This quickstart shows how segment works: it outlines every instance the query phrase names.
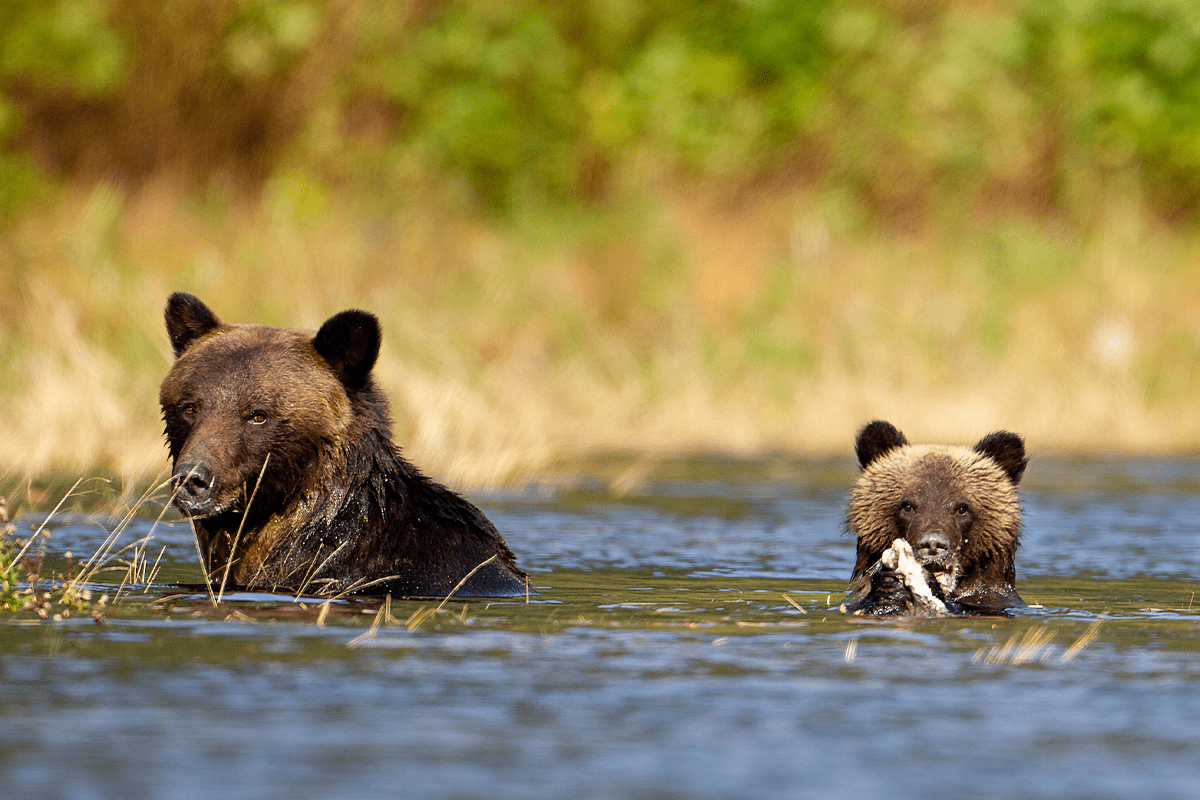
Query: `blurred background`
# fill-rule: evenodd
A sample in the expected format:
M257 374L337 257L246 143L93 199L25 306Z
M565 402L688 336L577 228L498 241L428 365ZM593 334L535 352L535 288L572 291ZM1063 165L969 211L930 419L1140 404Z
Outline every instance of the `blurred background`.
M362 307L381 317L385 338L377 374L392 400L398 442L423 469L457 485L497 485L615 451L653 459L688 452L850 454L856 428L873 418L889 419L914 439L969 443L1000 427L1023 433L1032 454L1064 450L1186 452L1200 448L1200 6L1190 0L578 0L327 0L6 0L0 11L0 478L8 483L101 474L141 483L166 474L156 387L172 362L161 313L170 291L196 293L225 321L314 328L339 309Z

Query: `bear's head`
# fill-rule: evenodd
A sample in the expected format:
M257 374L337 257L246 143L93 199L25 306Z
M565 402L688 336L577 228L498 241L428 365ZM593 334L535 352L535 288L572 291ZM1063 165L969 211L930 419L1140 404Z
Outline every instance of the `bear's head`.
M856 452L862 473L851 494L847 523L849 531L857 537L857 558L853 578L860 577L873 567L895 539L907 540L917 561L930 572L948 598L960 589L972 590L979 584L1011 585L1015 580L1015 553L1019 543L1021 515L1016 489L1027 464L1023 440L1015 434L1004 431L989 434L971 448L940 445L910 445L900 431L888 423L876 420L865 427L856 438Z
M322 479L309 473L313 466L329 462L320 455L341 445L363 402L377 402L371 372L379 352L381 330L375 316L352 309L329 318L316 333L253 325L223 325L206 305L189 294L177 293L169 298L164 317L176 360L160 386L160 398L168 446L173 463L174 503L185 516L202 519L246 511L249 506L264 509L278 508L303 485Z

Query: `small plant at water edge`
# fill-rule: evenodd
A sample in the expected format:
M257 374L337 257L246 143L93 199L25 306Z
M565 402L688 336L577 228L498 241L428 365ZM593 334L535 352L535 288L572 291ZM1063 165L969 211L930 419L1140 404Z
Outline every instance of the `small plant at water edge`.
M35 530L24 542L16 536L16 527L10 520L6 498L0 495L0 608L15 613L23 610L35 612L40 618L57 620L89 613L99 622L108 603L108 595L102 595L93 602L93 592L82 584L83 565L77 565L70 553L66 553L67 565L65 574L55 576L43 589L41 573L45 552L45 542L51 534L44 524Z

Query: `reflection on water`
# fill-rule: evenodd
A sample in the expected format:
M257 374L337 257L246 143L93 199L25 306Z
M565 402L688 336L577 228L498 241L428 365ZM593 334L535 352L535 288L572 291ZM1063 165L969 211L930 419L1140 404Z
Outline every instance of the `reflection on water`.
M662 466L621 498L608 491L609 464L568 485L474 497L497 523L542 592L533 602L449 603L433 616L434 603L396 602L382 620L378 601L315 605L267 595L234 594L215 610L204 592L180 593L163 584L201 581L187 525L160 525L153 534L165 553L158 584L114 606L102 627L89 620L49 624L0 624L0 681L4 682L0 774L10 796L211 796L216 790L263 797L341 796L702 798L830 796L851 791L927 797L1192 797L1200 783L1200 658L1200 463L1186 460L1037 460L1022 491L1027 527L1018 565L1021 593L1035 606L1010 619L891 621L847 619L836 613L854 557L841 523L854 465L843 461L679 462ZM49 543L57 552L97 548L107 533L101 524L78 520L57 527ZM124 535L131 539L150 529L149 520Z

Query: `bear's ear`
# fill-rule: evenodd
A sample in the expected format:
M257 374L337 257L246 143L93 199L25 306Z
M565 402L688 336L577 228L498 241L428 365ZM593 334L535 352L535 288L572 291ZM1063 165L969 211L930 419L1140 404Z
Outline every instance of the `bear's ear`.
M869 464L894 449L909 444L901 432L889 423L877 420L866 425L859 433L856 440L855 450L861 468L865 469Z
M178 292L170 296L164 314L167 331L174 353L177 358L190 347L193 342L205 334L221 325L220 321L206 305L197 298L189 294Z
M358 389L365 385L378 356L381 340L381 332L377 318L368 312L357 310L347 310L339 313L328 319L321 327L312 342L315 349L330 366L339 379L347 388Z
M1028 462L1025 453L1023 440L1016 434L1004 430L987 435L974 446L974 450L991 458L1006 474L1014 486L1019 484Z

